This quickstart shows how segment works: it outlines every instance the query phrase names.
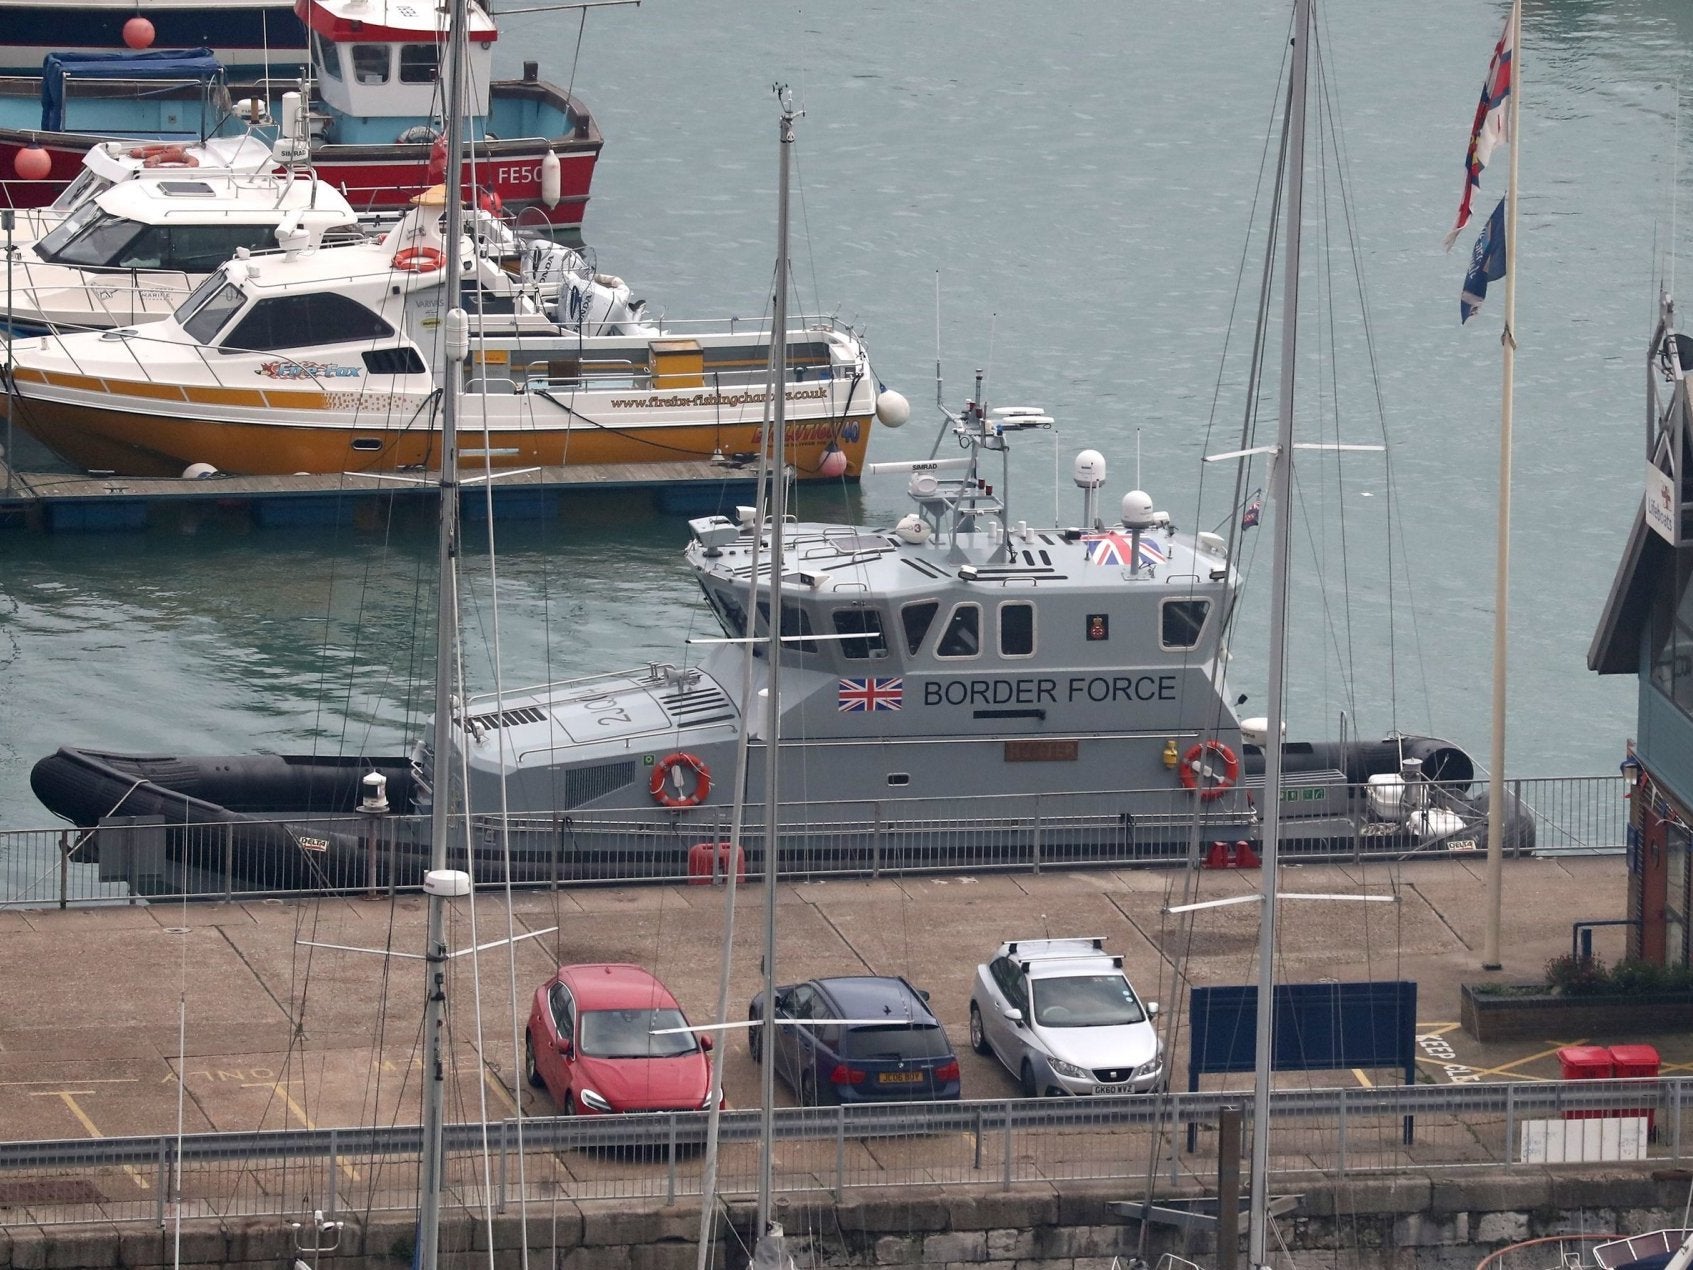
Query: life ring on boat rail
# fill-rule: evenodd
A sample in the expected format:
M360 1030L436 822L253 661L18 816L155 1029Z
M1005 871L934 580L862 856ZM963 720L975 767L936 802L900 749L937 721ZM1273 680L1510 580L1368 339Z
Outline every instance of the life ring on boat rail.
M441 269L445 263L444 253L433 247L423 246L403 249L396 253L392 260L392 264L395 269L406 272L426 273Z
M1239 761L1233 749L1215 738L1194 744L1185 754L1178 769L1181 783L1187 789L1196 790L1202 800L1209 801L1217 799L1238 780L1239 772Z
M183 169L199 167L199 160L188 154L182 146L163 146L152 148L153 152L143 157L143 167L150 169Z
M703 803L709 795L711 778L709 769L705 762L696 755L685 752L675 752L658 761L650 781L650 793L656 803L667 808L685 808ZM694 784L691 790L683 792L680 779L672 782L672 773L679 773L684 768L694 773Z

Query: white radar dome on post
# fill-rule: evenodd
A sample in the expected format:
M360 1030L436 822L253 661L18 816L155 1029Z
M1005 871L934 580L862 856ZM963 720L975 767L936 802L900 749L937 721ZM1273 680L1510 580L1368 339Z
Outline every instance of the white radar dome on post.
M1107 480L1107 467L1105 457L1097 450L1087 449L1077 454L1073 463L1073 480L1077 487L1084 489L1099 489Z
M1121 507L1123 525L1130 529L1150 529L1159 523L1152 498L1145 491L1133 490L1123 496Z
M877 396L875 406L877 418L883 425L891 429L897 429L905 424L910 418L910 404L904 395L894 390L884 389Z

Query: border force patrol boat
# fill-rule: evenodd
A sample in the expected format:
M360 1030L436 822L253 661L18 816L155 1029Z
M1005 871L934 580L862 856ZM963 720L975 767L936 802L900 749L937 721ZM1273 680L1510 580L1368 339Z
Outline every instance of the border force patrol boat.
M947 420L962 456L866 468L907 472L915 510L886 530L827 524L784 524L779 618L769 608L771 527L751 510L694 520L685 555L721 628L694 665L658 665L464 701L446 734L453 762L465 759L480 869L510 867L514 881L699 874L759 857L765 746L778 745L779 788L797 793L777 811L785 868L798 872L1195 859L1246 865L1255 857L1266 738L1262 721L1238 718L1224 675L1227 626L1240 580L1221 535L1180 532L1143 491L1130 492L1110 524L1097 511L1105 460L1084 450L1073 464L1083 512L1075 527L1035 528L1014 516L1006 491L1012 439L1053 422L1035 409L991 411L974 402ZM356 883L372 867L361 833L306 819L355 812L359 795L386 781L382 811L426 810L435 748L423 741L413 755L364 760L138 758L64 749L37 764L32 783L47 806L82 825L118 811L239 824L238 868L304 883ZM1440 738L1394 735L1378 741L1283 742L1283 849L1306 856L1484 847L1487 798L1469 754ZM761 735L773 629L781 660L779 737ZM1509 850L1533 850L1533 820L1514 799L1505 819ZM388 858L400 880L415 875L417 844L397 825ZM736 769L747 771L746 828L731 832ZM998 489L986 479L984 460L998 453L1006 463Z

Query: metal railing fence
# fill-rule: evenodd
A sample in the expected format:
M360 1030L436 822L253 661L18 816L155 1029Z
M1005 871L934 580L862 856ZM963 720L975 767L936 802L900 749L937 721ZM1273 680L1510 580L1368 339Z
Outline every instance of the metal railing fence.
M97 829L0 831L0 906L46 906L194 897L226 899L280 894L415 888L421 879L426 825L417 817L389 816L378 821L356 817L175 825L118 817ZM849 804L855 816L825 821L799 817L782 831L781 871L785 878L876 877L956 871L1038 871L1047 867L1110 867L1178 862L1184 850L1171 843L1189 835L1202 844L1223 831L1196 817L1193 801L1172 788L1167 816L1101 814L1096 795L999 796L973 800L975 816L957 817L955 801L913 798ZM618 816L568 813L511 819L507 829L514 883L543 886L684 881L697 865L691 849L703 841L728 839L728 817L686 816L657 810ZM1626 842L1627 805L1620 780L1604 777L1513 779L1509 788L1533 820L1537 854L1619 852ZM1461 849L1446 842L1419 848L1361 833L1350 840L1302 839L1297 824L1285 826L1284 853L1305 861L1392 859ZM500 859L498 824L477 816L453 838L476 841L478 881L498 883L489 862ZM762 870L762 830L751 824L741 835L742 857L750 873Z
M969 1183L1005 1189L1079 1179L1122 1181L1126 1198L1139 1198L1160 1179L1215 1178L1215 1126L1222 1107L1251 1107L1250 1092L1207 1092L1089 1099L976 1101L779 1109L774 1117L780 1191L840 1194L856 1188ZM11 1219L51 1225L122 1221L164 1223L168 1217L281 1218L321 1210L328 1217L415 1208L420 1129L406 1126L381 1129L298 1130L0 1144L0 1201ZM1650 1115L1655 1129L1639 1158L1607 1159L1606 1168L1660 1169L1685 1166L1693 1078L1283 1089L1272 1094L1271 1169L1282 1178L1497 1168L1517 1161L1528 1129L1540 1123ZM451 1204L474 1211L509 1211L522 1202L594 1200L671 1202L700 1194L700 1160L707 1115L691 1112L605 1117L554 1117L449 1126L446 1180ZM750 1195L758 1180L759 1113L750 1109L721 1115L719 1192Z

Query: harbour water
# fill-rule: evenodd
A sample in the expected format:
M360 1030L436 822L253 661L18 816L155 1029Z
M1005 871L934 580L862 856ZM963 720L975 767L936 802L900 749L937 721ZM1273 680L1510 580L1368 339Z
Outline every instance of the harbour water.
M1201 458L1238 440L1238 407L1216 405L1225 336L1254 296L1257 255L1245 256L1289 16L1282 0L1197 0L1178 6L1084 0L1050 7L991 0L851 6L653 0L639 8L591 11L578 57L576 13L503 17L497 67L533 60L592 104L608 138L584 232L600 263L672 315L765 312L774 248L776 112L771 83L791 83L800 107L795 276L802 302L865 327L881 379L913 400L913 423L873 439L871 459L922 458L933 441L936 358L955 406L981 368L994 403L1044 405L1058 421L1057 441L1033 441L1019 461L1015 518L1075 520L1068 458L1091 445L1112 464L1105 506L1139 483L1181 522L1211 528L1234 513L1200 482ZM1503 161L1485 175L1472 229L1445 255L1477 93L1508 8L1504 0L1443 0L1430 7L1352 0L1322 15L1326 104L1336 112L1351 215L1308 248L1312 291L1355 287L1339 263L1347 231L1359 244L1392 469L1374 455L1348 468L1312 538L1332 541L1344 508L1367 544L1392 476L1397 584L1381 563L1307 567L1299 592L1289 734L1333 733L1341 709L1361 731L1428 730L1488 753L1500 381L1498 296L1465 328L1456 304L1473 234L1504 189ZM1677 99L1693 44L1693 16L1682 0L1525 0L1508 769L1522 776L1611 771L1631 730L1634 682L1591 675L1584 658L1642 493L1644 348L1674 237ZM61 742L147 752L390 751L414 735L429 701L431 528L425 523L235 533L213 515L194 531L131 536L0 534L0 828L46 824L26 782L32 762ZM556 524L499 525L495 556L473 530L466 645L475 687L509 686L683 655L686 635L707 632L679 558L686 525L606 496L576 505ZM904 510L903 477L868 477L858 490L807 491L805 514L887 523ZM1262 694L1261 585L1254 587L1232 674L1238 691ZM1310 378L1368 416L1377 387L1319 364ZM1362 364L1368 354L1356 323L1333 336L1334 361Z

